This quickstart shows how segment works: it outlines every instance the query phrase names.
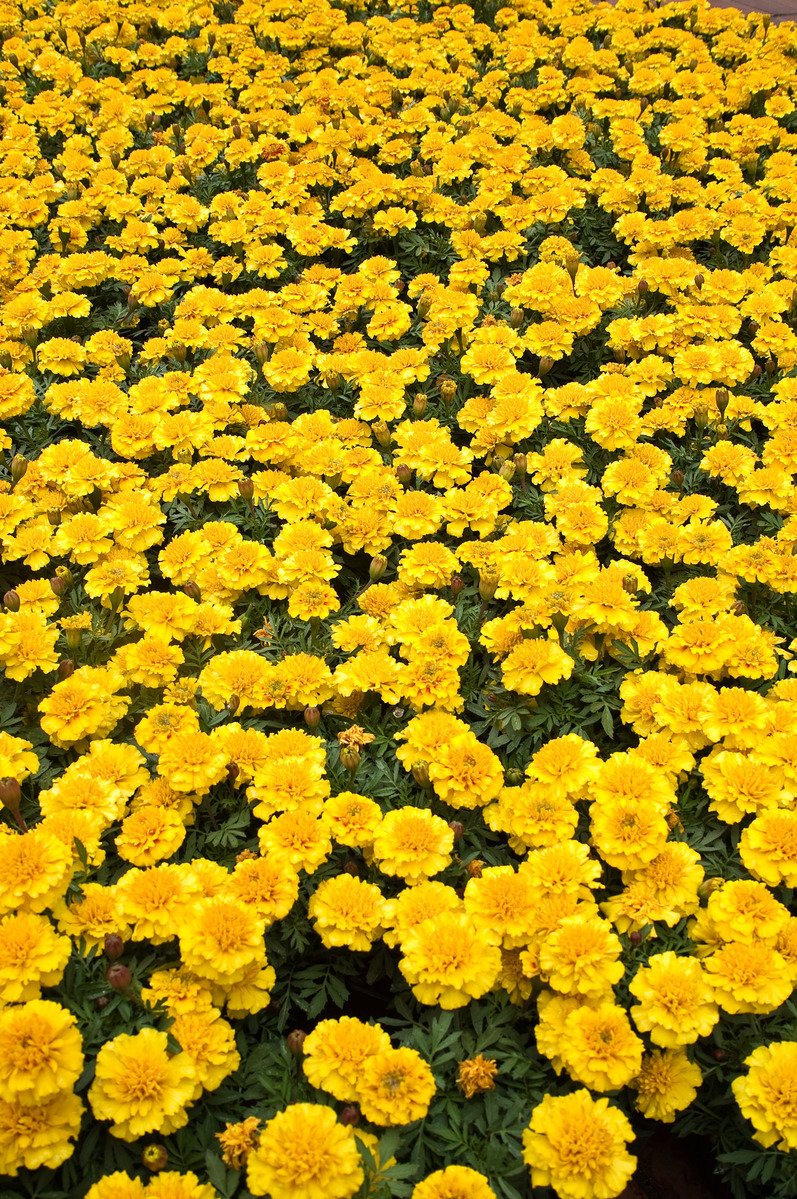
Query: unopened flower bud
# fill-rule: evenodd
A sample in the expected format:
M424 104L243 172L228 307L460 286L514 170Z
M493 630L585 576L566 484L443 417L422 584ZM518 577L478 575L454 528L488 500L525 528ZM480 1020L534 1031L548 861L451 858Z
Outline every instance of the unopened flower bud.
M143 1149L141 1155L142 1164L151 1172L155 1173L163 1170L168 1163L169 1157L167 1149L162 1145L154 1144L150 1144Z
M729 400L729 394L727 389L717 389L715 400L716 399L717 408L721 416L724 416L728 406Z
M752 373L752 378L759 379L763 373L763 370L760 364L756 363L753 368Z
M342 1110L340 1116L340 1123L344 1125L356 1126L360 1122L361 1114L358 1104L346 1104Z
M427 409L428 399L427 395L424 393L418 393L413 397L412 411L414 416L421 419L425 414Z
M419 760L412 764L411 771L412 776L417 785L423 787L427 787L430 781L429 768L427 761Z
M236 694L231 694L226 703L226 709L232 714L236 713L240 705L240 697Z
M238 490L240 495L247 503L251 503L254 497L254 493L255 489L253 480L248 476L238 481Z
M511 458L502 463L498 473L501 478L507 481L511 481L515 474L516 469L514 461Z
M676 470L671 473L671 482L673 486L678 488L679 491L682 490L685 479L684 472L680 470Z
M359 877L361 874L361 869L360 864L355 858L348 858L344 864L344 872L353 877Z
M105 936L103 944L103 951L106 957L112 962L116 961L122 956L125 946L122 937L117 934L111 933Z
M549 356L544 356L540 358L538 374L541 378L548 374L554 365L554 360Z
M377 554L372 559L369 568L369 578L371 582L375 582L384 576L388 565L387 558L381 554Z
M54 528L59 527L62 522L62 515L59 509L54 509L47 512L48 523Z
M512 461L514 462L515 468L518 475L523 476L527 474L527 457L525 453L516 453L513 457Z
M698 290L702 290L705 281L704 277L701 273L697 273L694 279L694 285Z
M456 396L457 388L455 380L449 377L443 377L439 382L439 389L441 398L446 405L450 404Z
M290 1053L294 1056L300 1056L303 1052L303 1046L308 1034L304 1030L295 1029L287 1035L286 1042Z
M741 601L737 601L732 605L731 611L734 616L742 616L747 614L748 610L746 604Z
M304 711L304 720L307 726L311 729L317 728L320 722L321 716L320 709L316 706L307 706Z
M76 669L74 661L68 658L60 660L57 670L57 677L59 681L64 681L72 676Z
M464 826L460 821L453 820L448 822L448 826L452 830L455 844L457 844L461 841L465 831Z
M725 879L714 877L705 880L698 889L698 894L701 899L706 900L715 892L725 885Z
M227 780L230 784L234 784L239 777L240 773L240 767L234 762L230 762L227 767Z
M622 587L625 593L629 595L636 595L639 589L639 583L637 577L629 572L628 574L624 575L622 581Z
M0 804L10 812L15 822L23 832L27 831L27 827L21 812L21 788L19 782L14 778L8 776L0 779Z
M281 421L285 421L288 416L288 412L286 404L284 402L278 401L271 405L269 412L269 414L272 420Z
M494 574L482 573L480 576L478 589L480 597L484 602L488 602L494 598L498 584L498 576Z
M25 475L28 469L29 463L23 456L17 454L13 457L10 465L10 469L12 484L18 483Z
M524 313L522 309L516 308L511 308L509 316L509 324L512 329L519 329L523 323L524 319Z
M132 973L129 967L119 962L116 962L109 966L106 972L106 980L111 988L119 992L124 992L128 990L132 981Z
M450 584L450 590L455 598L460 595L464 589L465 585L462 575L456 574L452 576Z
M629 935L629 939L632 944L636 946L640 945L643 941L643 937L641 932L637 930L632 930Z
M6 609L13 613L19 612L21 605L21 600L16 590L8 590L3 597L3 604Z
M412 470L406 463L400 463L395 469L396 478L404 487L411 482L412 476Z
M725 1062L728 1058L728 1052L718 1046L712 1050L712 1058L719 1063Z
M340 753L340 760L345 769L354 774L359 766L360 760L360 754L358 748L351 746L342 746Z
M70 584L68 580L63 576L55 575L49 581L50 587L56 597L61 598L68 592Z
M378 420L373 422L372 427L372 432L379 445L386 449L391 443L392 439L392 435L389 428L384 420Z
M184 595L198 603L201 602L201 591L197 583L193 581L189 581L182 588Z
M508 768L505 775L507 784L511 786L519 786L524 780L524 774L522 770L516 767Z
M646 280L643 279L638 282L637 287L637 292L640 297L648 293L650 289L649 285Z

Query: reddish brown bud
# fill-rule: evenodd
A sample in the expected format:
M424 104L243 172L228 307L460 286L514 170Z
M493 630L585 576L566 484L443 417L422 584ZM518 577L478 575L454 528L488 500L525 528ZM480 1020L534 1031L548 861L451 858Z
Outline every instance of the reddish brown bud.
M0 780L0 803L10 812L18 826L24 833L28 830L21 812L21 788L19 783L14 777L5 777Z
M461 841L465 831L464 826L460 821L453 820L448 822L448 826L452 830L455 844L457 844Z
M304 711L304 720L307 726L311 729L317 728L320 722L321 716L320 709L316 706L307 706Z
M75 672L76 667L73 660L67 658L60 661L57 670L57 676L59 681L64 681L72 676Z
M252 479L248 477L241 479L238 483L238 490L240 495L246 502L251 503L254 496L254 483Z
M106 974L106 980L111 988L119 992L124 992L128 990L132 981L132 973L129 967L119 962L116 962L108 967Z
M61 598L66 594L69 588L69 581L63 576L58 576L56 575L49 580L50 586L55 596Z
M396 477L403 487L410 483L412 476L412 470L406 463L400 463L395 469Z
M112 963L122 956L125 946L123 939L117 934L107 934L104 939L103 946L103 951L105 955Z
M196 582L190 581L184 585L182 589L184 594L189 598L198 603L201 602L201 592L199 587Z
M362 873L360 864L355 858L350 858L346 860L343 868L344 872L353 877L359 877Z
M641 931L636 930L632 930L629 935L629 939L633 945L637 946L641 944L643 939Z
M168 1153L164 1145L151 1144L142 1149L141 1159L143 1164L150 1172L155 1173L161 1171L168 1164L169 1158Z
M19 612L21 604L20 598L18 594L15 590L8 590L3 597L3 604L6 609L13 613Z
M303 1052L303 1046L308 1034L302 1030L296 1029L287 1035L286 1041L289 1052L294 1056L300 1056Z
M450 587L451 591L455 598L461 594L465 586L464 580L461 575L455 574L451 580Z
M360 1122L361 1115L359 1106L355 1104L347 1104L342 1110L340 1116L340 1124L355 1126Z

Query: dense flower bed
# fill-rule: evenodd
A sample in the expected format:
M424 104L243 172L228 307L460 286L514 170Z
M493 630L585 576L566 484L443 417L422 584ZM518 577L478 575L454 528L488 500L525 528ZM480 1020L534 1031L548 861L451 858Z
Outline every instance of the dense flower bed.
M3 419L0 794L0 1163L1 1196L87 1199L404 1199L612 1199L635 1172L634 1144L660 1122L710 1138L724 1183L736 1195L794 1196L797 1185L797 919L788 909L797 878L797 389L797 40L794 27L701 4L517 0L502 7L314 0L1 2L0 415Z

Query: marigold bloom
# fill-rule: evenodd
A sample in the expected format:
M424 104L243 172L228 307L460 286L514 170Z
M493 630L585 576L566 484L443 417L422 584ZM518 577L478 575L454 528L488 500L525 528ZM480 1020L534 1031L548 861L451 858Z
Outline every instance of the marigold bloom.
M121 1034L103 1046L97 1056L94 1080L89 1090L89 1100L96 1119L111 1121L111 1135L131 1142L148 1132L168 1133L184 1126L188 1119L186 1108L196 1095L196 1072L189 1056L184 1053L169 1055L167 1034L147 1027L134 1035Z
M631 1126L626 1117L605 1098L594 1100L586 1089L563 1096L546 1095L532 1113L530 1124L523 1134L523 1159L530 1168L532 1186L551 1186L562 1199L613 1199L621 1193L634 1172L637 1160L626 1151L633 1137Z
M765 1147L775 1146L784 1151L794 1150L797 1146L797 1043L793 1041L781 1041L759 1046L745 1059L746 1073L736 1078L731 1084L733 1092L742 1114L753 1124L755 1140Z
M393 1126L411 1123L425 1116L437 1088L431 1069L415 1050L408 1048L388 1048L371 1055L364 1061L358 1082L357 1095L364 1117L369 1121L384 1126Z
M246 1167L247 1185L254 1195L267 1195L272 1199L350 1199L360 1187L364 1175L352 1128L338 1123L331 1108L309 1103L292 1104L267 1122L260 1133L256 1146L248 1155Z
M401 941L402 958L399 963L400 970L410 984L417 999L423 1004L438 1004L447 1010L463 1006L473 998L479 998L493 987L501 968L501 955L498 947L485 940L482 933L465 914L453 911L442 913L417 925L404 934Z
M0 1013L0 1099L10 1104L44 1104L63 1092L71 1091L83 1070L83 1059L81 1037L74 1014L48 1000L34 1000L21 1006L7 1008Z
M697 959L678 955L670 950L651 956L647 965L640 968L630 984L629 991L639 1002L629 1010L638 1030L649 1033L654 1044L666 1047L675 1047L694 1043L699 1037L708 1035L717 1022L719 1015L711 982Z
M467 1099L471 1098L475 1095L495 1088L495 1078L498 1073L497 1063L493 1060L478 1055L474 1058L461 1061L458 1066L458 1085Z

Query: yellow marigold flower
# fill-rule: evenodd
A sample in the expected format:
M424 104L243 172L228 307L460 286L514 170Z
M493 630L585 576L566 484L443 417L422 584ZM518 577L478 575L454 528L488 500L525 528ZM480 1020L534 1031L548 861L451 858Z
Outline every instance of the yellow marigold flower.
M235 1170L243 1170L250 1154L257 1144L260 1122L259 1117L247 1117L244 1121L236 1123L227 1123L223 1131L214 1135L221 1145L221 1157L225 1164Z
M647 965L640 968L630 984L629 991L639 1002L631 1007L630 1013L638 1029L649 1033L653 1044L669 1048L691 1044L710 1033L720 1017L712 985L698 959L678 955L670 950L651 956Z
M455 1165L434 1172L414 1187L411 1199L495 1199L495 1193L484 1175L468 1167Z
M436 1085L430 1067L414 1049L402 1047L384 1049L368 1057L363 1063L358 1083L357 1098L366 1120L379 1125L390 1126L409 1124L425 1116L436 1090Z
M507 689L523 695L537 696L545 684L554 684L570 677L574 668L573 659L554 641L546 639L526 638L511 650L501 665L503 683Z
M332 837L338 844L354 848L363 848L372 846L375 833L382 819L382 812L378 804L370 798L353 792L344 791L326 800L323 811L323 821Z
M692 1102L702 1081L701 1069L687 1058L686 1050L681 1049L652 1050L643 1058L641 1071L629 1085L636 1093L635 1106L647 1119L654 1119L664 1123L672 1123L678 1113L688 1107Z
M373 857L383 874L400 877L412 885L444 870L450 863L453 846L453 831L441 817L433 815L426 809L407 806L388 812L383 818L375 833L373 841Z
M781 1041L759 1046L744 1060L748 1072L735 1079L731 1084L734 1095L744 1117L751 1121L755 1130L753 1136L758 1143L766 1147L775 1146L782 1151L794 1151L797 1147L797 1041Z
M372 1025L351 1017L342 1017L336 1020L322 1020L308 1036L303 1045L303 1070L311 1085L326 1091L339 1101L349 1101L356 1098L362 1067L368 1056L391 1048L389 1036L379 1025Z
M354 951L367 952L381 933L384 921L385 899L376 885L344 873L322 882L312 896L308 904L308 916L326 948L345 946Z
M721 946L705 958L704 965L708 979L713 989L715 1001L723 1011L731 1013L764 1014L774 1011L790 997L793 987L792 971L782 957L772 946L756 941L751 943L733 941Z
M604 1098L594 1100L586 1089L563 1096L546 1095L532 1112L530 1124L523 1134L523 1158L530 1169L532 1187L552 1187L561 1199L613 1199L624 1190L636 1167L636 1159L627 1152L627 1146L634 1137L628 1119Z
M56 1003L46 1000L34 1000L21 1006L8 1008L0 1013L0 1099L10 1104L43 1104L63 1092L72 1090L83 1069L82 1041L74 1015Z
M309 874L314 873L328 858L332 850L332 843L319 811L320 805L315 802L306 802L293 810L274 817L258 831L258 837L261 853L265 856L272 855L283 858L297 871L302 870Z
M202 1183L194 1172L180 1173L173 1171L161 1171L152 1178L146 1188L146 1199L216 1199L216 1190L210 1183Z
M55 1169L70 1157L74 1150L73 1142L78 1134L83 1113L83 1105L77 1096L69 1092L61 1092L45 1102L30 1104L0 1100L0 1173L14 1177L21 1168L29 1170L44 1168Z
M175 791L203 794L225 777L228 764L228 757L218 740L211 735L198 731L185 731L172 736L162 749L158 764L159 772Z
M466 913L480 930L485 939L509 949L524 946L531 940L533 927L533 914L535 894L533 884L528 875L508 865L488 868L482 871L480 876L469 880L465 887L464 904Z
M632 1031L627 1014L612 1001L604 1001L595 1006L580 1005L566 1017L561 1046L561 1061L573 1080L586 1084L593 1091L615 1091L626 1085L638 1074L642 1061L643 1043Z
M350 1199L360 1187L364 1175L353 1129L338 1123L331 1108L309 1103L292 1104L267 1122L247 1160L247 1184L254 1196L268 1195L270 1199Z
M240 1055L235 1044L234 1030L230 1024L220 1016L214 1007L175 1015L170 1031L193 1065L196 1076L196 1093L215 1090L240 1064Z
M495 1088L495 1078L498 1073L497 1063L491 1059L487 1059L480 1054L473 1058L461 1061L458 1066L458 1085L467 1099L471 1098L475 1095Z
M145 1186L141 1181L121 1172L114 1172L103 1177L88 1190L86 1199L144 1199L145 1193Z
M574 915L564 918L555 930L542 943L539 954L539 969L553 989L567 995L572 994L592 999L607 995L623 976L624 970L621 959L622 945L608 924L595 915Z
M179 932L181 956L184 967L204 979L226 985L241 981L250 965L255 961L265 963L264 922L255 911L236 899L222 894L196 900L180 921Z
M250 906L265 923L267 927L276 921L284 918L292 908L298 896L299 880L296 870L285 859L266 857L254 857L237 863L229 880L229 890L231 895L245 905Z
M38 912L52 907L65 892L72 877L74 866L71 846L66 845L40 826L28 832L0 837L0 876L4 880L0 896L0 914L25 911Z
M131 927L131 937L135 940L149 940L156 944L165 942L177 935L179 920L196 901L200 889L190 870L183 866L172 864L160 864L146 869L133 868L127 871L115 885L114 890L119 918Z
M58 985L71 953L71 942L69 937L57 934L47 916L21 911L4 916L0 921L0 1000L4 1003L25 1003L38 998L42 988Z
M458 1008L487 993L495 984L501 968L501 953L498 947L484 940L483 934L464 913L452 911L442 913L415 926L402 937L399 967L419 1002L429 1005L438 1004L445 1009Z
M116 839L116 851L122 859L140 867L149 866L172 856L184 841L186 833L185 825L177 812L153 805L144 805L129 815L122 823L120 832Z
M742 833L739 852L745 868L757 878L774 887L784 884L791 888L797 887L797 812L783 809L762 811Z
M167 1034L147 1027L134 1035L122 1034L105 1044L97 1055L95 1077L89 1090L89 1101L96 1119L111 1121L111 1135L132 1142L148 1132L168 1133L184 1126L188 1119L186 1109L196 1095L196 1072L189 1056L184 1053L169 1055Z

